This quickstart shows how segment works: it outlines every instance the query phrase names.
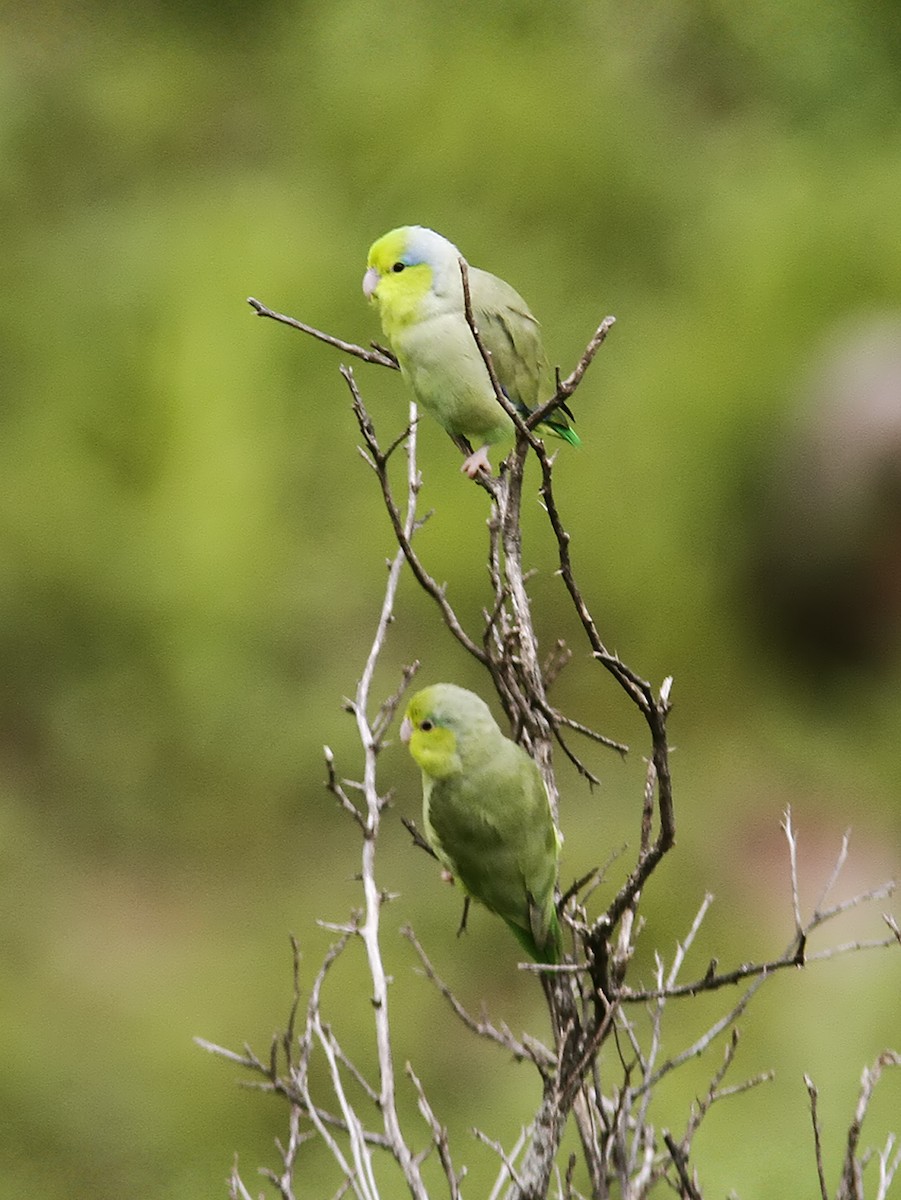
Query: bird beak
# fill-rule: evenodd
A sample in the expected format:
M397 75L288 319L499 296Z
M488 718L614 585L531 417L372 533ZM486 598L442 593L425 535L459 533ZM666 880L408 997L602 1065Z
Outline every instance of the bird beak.
M367 299L371 299L380 281L381 277L379 273L374 267L370 267L365 272L362 283L362 288L364 295Z
M400 727L400 738L405 745L409 744L413 731L413 725L409 717L405 715Z

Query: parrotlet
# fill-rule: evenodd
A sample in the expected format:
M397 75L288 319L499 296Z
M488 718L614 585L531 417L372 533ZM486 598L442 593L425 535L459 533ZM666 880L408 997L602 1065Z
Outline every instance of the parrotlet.
M513 422L498 401L466 318L458 248L440 234L420 226L403 226L383 235L370 248L363 284L364 295L378 307L383 331L418 404L433 416L453 437L463 436L476 447L461 468L473 479L481 469L490 473L488 447L513 437ZM490 351L497 379L508 398L525 417L539 404L539 389L546 366L539 325L521 296L507 283L486 271L467 267L473 317L485 348ZM560 407L536 428L538 433L555 435L576 446L581 443Z
M557 964L562 960L563 947L555 900L561 838L554 821L545 785L535 762L522 747L503 735L486 703L474 693L453 684L439 683L421 690L411 699L401 726L401 736L422 772L424 830L428 841L442 865L461 883L466 893L505 921L528 954L538 962Z

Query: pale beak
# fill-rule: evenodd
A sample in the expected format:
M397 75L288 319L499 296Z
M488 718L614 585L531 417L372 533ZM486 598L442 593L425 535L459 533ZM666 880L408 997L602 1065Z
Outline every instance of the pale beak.
M367 299L371 299L380 281L381 277L379 273L374 267L370 267L365 272L362 283L362 288L364 295Z
M413 733L413 725L409 717L404 717L400 727L400 738L405 745L408 744Z

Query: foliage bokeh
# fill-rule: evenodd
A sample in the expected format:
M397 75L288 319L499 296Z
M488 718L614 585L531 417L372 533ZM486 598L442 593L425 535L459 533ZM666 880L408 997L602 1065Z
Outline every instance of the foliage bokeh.
M855 884L875 884L898 870L899 607L861 612L881 625L877 655L836 655L828 638L799 656L777 626L797 554L771 555L786 516L786 450L816 418L804 404L804 381L847 326L900 309L901 17L890 2L617 5L503 0L454 7L380 3L73 6L39 2L0 13L0 217L4 233L0 437L0 596L3 937L1 1195L173 1197L214 1194L236 1148L245 1163L266 1162L283 1114L239 1090L189 1040L265 1041L287 1010L290 929L299 935L311 971L327 940L313 918L340 919L355 901L353 834L321 788L323 741L353 775L353 727L340 707L361 665L392 543L331 350L251 315L246 294L358 342L377 333L358 288L367 244L389 226L415 220L451 236L472 261L511 279L541 317L551 358L567 369L606 311L619 321L577 397L582 451L561 450L556 478L578 571L609 643L648 678L674 673L678 846L648 902L648 945L673 946L707 887L718 894L706 951L723 959L764 955L791 934L780 812L793 804L811 900L850 824ZM860 1068L897 1035L898 956L834 963L773 984L747 1016L743 1070L778 1066L777 1083L711 1118L705 1179L713 1189L784 1195L812 1163L801 1071L817 1077L825 1119L836 1129L849 1111ZM385 925L410 920L469 1000L525 1022L536 1010L503 932L482 914L464 944L452 938L457 909L393 823L384 845L384 883L402 894ZM516 1130L515 1075L451 1030L440 1053L431 1032L448 1020L400 944L391 946L401 1046L464 1132L474 1089L507 1133ZM423 426L424 505L435 509L421 552L470 614L484 601L485 497L458 476L456 453L436 427ZM557 686L560 705L628 742L640 731L585 656L564 605L537 503L526 520L539 627L548 643L563 632L578 652ZM564 769L565 871L574 877L635 835L642 766L597 754L604 787L594 795ZM408 579L384 674L417 656L427 678L485 687ZM397 375L360 367L357 376L381 430L400 432L407 408ZM400 811L415 815L419 783L400 749L383 763ZM891 532L881 579L901 575L897 504L878 518ZM494 1167L474 1146L475 1180Z

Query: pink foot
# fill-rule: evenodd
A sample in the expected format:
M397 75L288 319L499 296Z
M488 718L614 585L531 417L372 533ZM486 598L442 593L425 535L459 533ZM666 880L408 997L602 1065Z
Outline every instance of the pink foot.
M477 450L465 459L461 467L461 471L467 474L469 478L474 479L480 470L484 470L487 474L491 475L491 467L488 455L488 447L484 445Z

